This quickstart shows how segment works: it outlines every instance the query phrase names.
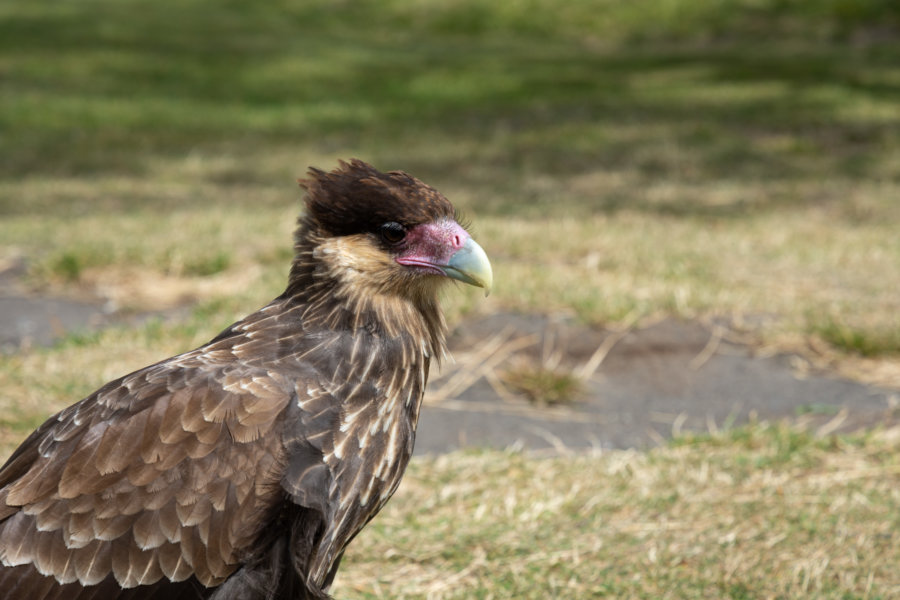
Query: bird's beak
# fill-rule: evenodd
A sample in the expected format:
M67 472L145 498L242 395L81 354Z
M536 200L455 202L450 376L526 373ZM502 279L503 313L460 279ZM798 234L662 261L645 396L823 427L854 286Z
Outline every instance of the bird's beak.
M492 284L492 270L490 262L486 254L479 244L469 237L461 248L452 255L446 265L438 267L449 277L485 289L485 296L489 295Z

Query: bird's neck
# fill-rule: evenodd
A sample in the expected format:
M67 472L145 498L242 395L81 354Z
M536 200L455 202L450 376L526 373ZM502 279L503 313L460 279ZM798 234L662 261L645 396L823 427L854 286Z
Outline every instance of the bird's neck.
M447 326L438 302L436 289L409 295L393 293L339 275L318 257L313 257L314 246L299 247L292 265L288 288L282 297L304 307L302 320L307 327L318 326L333 330L348 330L352 332L362 329L396 339L406 340L414 350L439 361L447 355L446 340Z

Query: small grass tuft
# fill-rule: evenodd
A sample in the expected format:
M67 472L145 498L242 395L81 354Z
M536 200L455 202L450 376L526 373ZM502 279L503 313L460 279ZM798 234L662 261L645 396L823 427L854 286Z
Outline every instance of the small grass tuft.
M79 258L76 254L69 252L64 252L55 259L50 266L52 274L69 282L76 282L80 279L84 266Z
M817 336L835 348L842 351L856 354L865 357L870 357L900 354L900 321L895 320L895 324L887 323L881 323L877 325L856 324L847 317L834 315L827 315L815 319L809 326L810 333Z
M511 390L524 396L533 404L550 406L571 404L582 391L583 387L581 380L569 370L560 367L552 368L542 365L520 363L503 371L500 378Z
M210 256L202 257L204 256L196 257L184 264L182 275L203 277L217 274L226 270L231 265L231 258L229 253L223 251Z

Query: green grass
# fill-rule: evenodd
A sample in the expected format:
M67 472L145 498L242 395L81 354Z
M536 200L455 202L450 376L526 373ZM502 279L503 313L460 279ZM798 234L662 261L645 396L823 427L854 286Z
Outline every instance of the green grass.
M502 378L503 382L516 392L522 395L531 402L540 406L570 404L579 396L583 382L568 370L547 368L540 365L525 364L514 366L503 373Z
M185 317L71 336L53 348L26 349L0 358L0 446L10 451L40 420L117 376L199 344L283 290L300 195L294 183L310 164L326 168L355 155L384 168L407 170L445 192L474 222L474 233L494 263L495 291L486 302L476 290L454 289L445 298L450 319L497 310L564 312L597 324L633 323L643 318L725 316L766 351L799 350L814 364L900 387L900 235L900 11L891 0L784 0L492 1L286 2L87 0L78 3L9 1L0 5L0 261L26 258L26 283L37 293L102 296L132 311L193 305ZM515 454L477 453L416 462L399 496L352 547L339 582L339 598L756 597L888 598L896 595L896 444L894 432L823 440L794 430L757 426L709 438L685 439L657 452L536 460Z
M476 232L496 263L499 284L490 305L476 305L472 296L453 301L452 315L480 306L573 312L588 322L607 323L663 313L689 318L705 314L778 315L760 334L765 343L794 348L804 335L822 340L840 355L876 360L900 354L895 333L900 249L893 224L900 221L900 114L896 8L875 0L808 3L680 0L673 2L525 2L499 6L486 2L315 3L160 2L92 0L76 4L7 2L0 18L0 130L0 255L26 255L34 287L117 290L137 271L184 280L258 270L267 283L243 306L250 311L280 288L297 197L293 182L311 164L329 167L340 157L361 156L385 168L404 168L446 192L476 222ZM235 288L181 282L175 299L209 299L214 290L233 295ZM133 289L121 293L125 305L157 306L157 294L144 299ZM835 306L846 333L834 334Z
M819 336L834 347L847 352L869 357L900 353L900 315L896 315L893 321L880 322L876 325L856 324L848 321L844 315L853 312L849 311L841 311L837 314L831 313L810 317L810 327L813 333Z

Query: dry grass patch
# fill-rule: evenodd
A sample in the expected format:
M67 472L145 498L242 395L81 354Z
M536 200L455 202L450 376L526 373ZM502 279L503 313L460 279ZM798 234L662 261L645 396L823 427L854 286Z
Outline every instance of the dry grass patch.
M396 497L349 549L334 592L340 598L657 598L889 598L900 593L895 573L900 554L897 518L900 502L899 429L855 437L817 437L791 427L762 424L712 437L689 439L646 453L620 451L554 458L532 458L516 453L461 453L414 461Z
M896 185L861 183L839 201L824 201L819 207L801 206L742 212L730 217L727 206L765 202L767 197L787 197L778 184L737 186L715 181L686 187L676 182L647 187L635 174L619 174L625 183L616 188L614 176L596 175L611 186L580 202L589 213L561 211L553 219L502 215L478 210L490 191L450 184L447 192L475 221L475 236L491 256L497 278L494 293L486 302L468 290L455 289L444 296L451 321L470 311L572 312L587 322L609 325L638 322L666 315L689 319L714 315L755 323L751 338L768 351L796 351L805 355L812 366L839 370L858 379L899 387L900 305L893 282L900 281L900 243L893 224L897 220ZM266 168L283 176L279 187L221 185L209 182L219 164L182 161L156 165L157 182L119 178L98 181L94 187L75 182L60 188L29 179L5 190L38 202L44 197L49 209L6 216L0 226L0 257L27 256L31 286L54 293L99 295L129 309L154 310L182 302L228 298L249 313L282 291L291 253L291 235L302 195L286 172L289 158L277 153ZM588 192L585 176L572 179L510 179L506 196L514 197L539 184L541 193L569 205ZM804 182L795 184L795 197L828 196L847 188L840 181ZM50 206L89 204L97 194L117 210L54 214ZM590 212L590 201L605 202L619 194L631 194L632 198L613 210ZM146 200L157 193L159 208Z

